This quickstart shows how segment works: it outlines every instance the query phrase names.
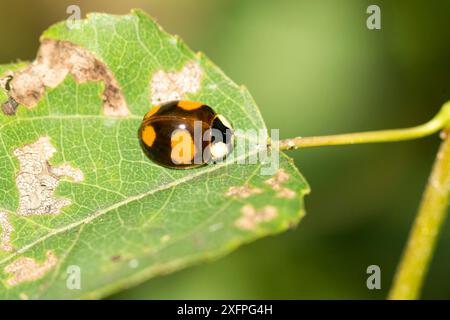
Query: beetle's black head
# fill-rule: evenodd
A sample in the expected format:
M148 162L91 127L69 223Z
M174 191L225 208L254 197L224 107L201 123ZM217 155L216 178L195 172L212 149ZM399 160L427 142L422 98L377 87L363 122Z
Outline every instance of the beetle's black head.
M213 134L211 143L211 147L210 151L213 160L218 160L223 159L232 151L233 147L233 130L231 125L229 121L223 116L219 114L214 119L212 125Z

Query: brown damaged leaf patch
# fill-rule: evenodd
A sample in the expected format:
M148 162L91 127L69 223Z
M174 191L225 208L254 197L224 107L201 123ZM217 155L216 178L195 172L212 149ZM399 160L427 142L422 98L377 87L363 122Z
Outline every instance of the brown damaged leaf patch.
M288 188L283 186L283 184L287 182L289 178L289 176L283 169L279 169L273 177L265 181L266 184L270 186L273 190L277 192L277 197L282 198L291 199L295 198L296 195L294 191Z
M13 226L12 226L7 217L7 213L2 211L0 211L0 225L1 229L0 238L0 250L9 251L13 249L10 242L11 238L11 234L14 230Z
M200 88L203 71L198 63L194 61L190 61L184 65L184 67L178 72L174 71L168 72L161 70L155 73L152 78L150 86L151 86L151 101L153 105L158 105L165 102L176 100L184 100L186 93L196 93Z
M230 197L239 198L247 198L253 195L263 193L262 189L252 187L247 184L246 184L242 186L233 186L229 188L225 195Z
M27 257L21 257L5 267L4 270L7 273L13 274L7 279L6 284L11 287L18 285L24 282L28 282L37 280L41 278L57 264L58 260L52 251L48 250L46 254L46 260L40 263L34 259Z
M20 165L20 170L16 178L16 183L19 193L19 207L17 213L24 216L50 214L59 214L62 207L66 206L71 204L71 200L64 198L55 198L53 194L59 183L60 178L65 177L69 177L75 182L79 182L83 180L83 174L80 170L65 164L58 166L51 166L47 161L52 157L56 150L48 137L41 137L37 141L22 148L15 149L13 153L19 161Z
M238 228L246 230L252 230L256 228L260 223L269 221L277 217L278 213L277 208L270 206L266 206L261 209L256 209L251 205L245 205L241 210L242 214L240 218L235 221L235 224Z
M11 97L8 97L8 100L4 103L2 104L1 108L4 114L7 115L15 115L19 104Z
M129 112L125 99L117 81L112 73L103 62L99 60L88 50L66 41L46 40L42 41L36 60L21 70L9 74L13 77L9 82L9 88L8 92L12 100L29 108L35 107L43 97L46 88L54 88L60 84L68 74L72 75L77 83L83 83L89 81L103 81L105 88L102 96L104 114L110 116L127 116ZM4 106L2 110L7 110L12 109L8 106ZM7 103L11 104L11 99Z

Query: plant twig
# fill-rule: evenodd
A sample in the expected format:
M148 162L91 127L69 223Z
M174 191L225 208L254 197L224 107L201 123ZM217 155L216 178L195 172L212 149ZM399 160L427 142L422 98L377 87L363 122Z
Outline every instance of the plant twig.
M301 148L325 146L370 143L391 142L415 139L427 136L442 130L444 140L441 145L414 224L411 231L407 245L397 271L389 297L391 299L415 299L419 297L423 281L427 272L442 224L445 219L450 199L450 102L446 102L435 117L426 123L412 128L386 130L336 135L287 139L279 141L279 150L288 150Z
M432 119L426 123L415 127L400 129L374 131L324 136L304 137L298 137L279 141L279 150L288 150L300 148L339 145L370 143L392 142L415 139L427 136L437 132L445 127L450 121L450 102L447 102L441 109L439 113Z
M427 184L421 204L409 237L408 243L406 247L401 261L399 265L389 297L391 299L417 299L419 295L438 237L441 227L445 219L449 203L450 195L450 141L449 132L444 133L445 139L442 143L434 164L432 172Z

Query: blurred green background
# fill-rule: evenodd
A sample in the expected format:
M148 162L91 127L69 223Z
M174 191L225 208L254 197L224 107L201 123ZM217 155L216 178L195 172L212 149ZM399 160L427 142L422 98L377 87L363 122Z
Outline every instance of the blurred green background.
M421 1L298 1L235 0L63 1L59 0L35 1L15 0L0 2L0 63L33 59L39 44L38 37L50 24L67 18L66 7L73 4L79 5L83 15L92 11L123 14L136 7L142 8L158 20L168 32L178 34L194 49L203 51L235 81L248 87L259 105L269 128L281 128L281 138L408 126L426 121L436 113L442 103L450 98L450 4L449 0ZM422 140L391 144L333 147L295 151L289 153L310 183L313 192L306 199L307 215L299 227L278 236L264 239L243 247L222 259L154 279L111 298L151 298L216 299L250 298L254 299L341 298L375 299L385 297L401 254L439 143L437 135ZM423 292L423 298L450 299L450 282L447 277L450 267L450 225L446 223ZM382 29L371 31L366 28L366 7L374 3L381 7ZM366 267L372 264L380 265L382 274L382 290L366 289Z

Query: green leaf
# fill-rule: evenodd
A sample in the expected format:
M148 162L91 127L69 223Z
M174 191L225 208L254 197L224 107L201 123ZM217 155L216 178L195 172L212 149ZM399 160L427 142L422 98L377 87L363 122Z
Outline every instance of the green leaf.
M81 81L73 71L52 88L46 87L41 95L28 91L24 97L13 96L22 102L33 96L38 97L37 106L28 108L20 104L15 115L0 114L0 169L0 299L29 298L99 298L158 275L222 256L244 244L264 236L278 233L298 223L303 214L303 195L309 191L307 184L289 158L280 153L279 168L275 176L262 175L260 170L268 164L239 164L230 160L189 170L176 170L160 167L146 158L140 148L136 133L143 115L148 111L155 96L151 84L158 72L174 74L190 63L200 67L201 77L200 87L183 93L183 98L205 102L224 115L239 129L267 130L257 107L246 89L235 84L203 54L195 54L177 38L164 32L154 21L140 11L135 11L128 15L91 14L74 29L68 28L65 22L54 25L43 34L41 41L56 41L91 54L109 70L126 102L127 115L110 115L104 105L109 83L105 81ZM0 66L0 76L29 67L26 63ZM240 158L246 161L259 150L253 147ZM4 88L0 92L2 103L13 93ZM11 82L15 91L25 84ZM76 289L78 270L81 276L80 288Z

